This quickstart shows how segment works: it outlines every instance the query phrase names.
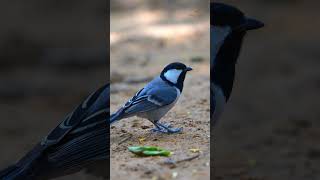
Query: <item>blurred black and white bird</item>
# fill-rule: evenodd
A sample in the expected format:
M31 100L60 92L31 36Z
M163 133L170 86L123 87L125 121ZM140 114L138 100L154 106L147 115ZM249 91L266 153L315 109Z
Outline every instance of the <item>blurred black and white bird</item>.
M238 9L232 6L220 3L210 3L210 36L211 49L210 51L211 65L210 69L211 87L211 116L212 124L214 127L223 110L225 103L229 100L233 86L235 74L235 67L241 48L244 36L246 35L247 31L261 28L265 25L263 23L254 19L248 18Z
M127 102L117 111L111 115L110 124L122 119L134 116L145 118L152 122L156 126L152 131L167 133L175 133L180 132L183 128L174 128L169 124L163 124L158 121L175 105L182 92L185 78L187 72L193 69L182 63L176 62L168 65L163 69L160 75L156 77L143 88L140 90Z
M96 176L108 178L108 174L106 170L109 166L109 128L108 124L110 115L109 114L109 105L110 101L109 96L110 89L109 84L107 84L89 96L54 129L26 155L15 164L7 168L0 172L0 180L45 180L67 175L83 170Z

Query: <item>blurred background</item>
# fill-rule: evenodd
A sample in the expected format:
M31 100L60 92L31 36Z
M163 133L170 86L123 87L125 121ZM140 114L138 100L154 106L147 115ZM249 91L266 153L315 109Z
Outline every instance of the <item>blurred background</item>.
M1 148L0 169L13 163L20 158L62 121L66 115L74 109L84 98L108 81L108 54L107 43L106 0L100 0L87 1L81 0L71 0L67 1L55 0L32 0L28 1L18 0L16 1L0 1L0 21L1 25L0 34L0 112L1 116L0 125L0 136ZM79 172L78 174L60 179L95 179Z
M161 72L164 66L172 62L181 61L194 69L187 74L182 95L176 105L161 121L171 124L175 127L184 127L182 134L165 134L151 133L152 123L147 120L135 117L129 118L116 123L111 128L111 179L125 180L129 178L134 180L149 179L158 180L163 179L202 180L210 178L210 169L209 165L210 153L209 144L210 140L209 111L209 59L210 55L209 28L209 1L185 0L132 0L116 1L111 1L110 32L110 64L111 70L110 74L111 86L111 112L115 111L137 92L141 88ZM199 157L189 161L184 161L172 167L164 162L168 159L164 157L136 157L126 149L134 145L150 145L159 146L174 152L171 158L176 161L192 157L199 153ZM198 149L193 152L189 149Z
M263 29L247 33L237 67L237 74L233 93L215 133L215 160L214 175L216 179L249 179L264 180L268 179L313 180L320 178L320 120L319 101L320 79L319 62L320 22L316 18L320 16L318 9L320 2L309 0L267 0L248 0L244 1L230 0L218 0L221 2L233 5L245 12L247 16L261 20L266 25Z

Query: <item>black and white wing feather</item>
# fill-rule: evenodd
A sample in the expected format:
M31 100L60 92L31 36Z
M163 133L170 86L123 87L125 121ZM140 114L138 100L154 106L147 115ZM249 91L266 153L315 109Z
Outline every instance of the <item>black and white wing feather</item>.
M94 93L92 94L84 101L71 113L54 129L44 138L42 142L37 144L32 150L14 165L0 172L0 180L15 180L26 179L35 180L39 179L43 180L61 176L76 172L77 172L96 163L102 163L107 164L107 162L109 151L109 137L109 128L106 122L109 118L109 85L105 85Z

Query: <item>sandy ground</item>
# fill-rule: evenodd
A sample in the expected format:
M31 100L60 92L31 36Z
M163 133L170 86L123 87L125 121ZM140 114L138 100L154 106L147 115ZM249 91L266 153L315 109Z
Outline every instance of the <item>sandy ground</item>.
M125 180L129 177L134 180L145 179L210 179L210 150L209 145L210 141L209 112L209 33L208 29L209 21L208 16L194 17L190 16L191 11L175 12L170 19L161 12L145 11L139 11L126 14L112 13L111 19L111 113L122 105L150 80L161 72L165 65L178 60L194 68L194 70L187 74L182 95L177 104L161 121L169 123L176 127L183 127L183 132L179 134L160 134L151 132L153 125L147 120L135 117L129 118L116 123L111 128L111 179ZM170 157L177 161L198 155L200 156L192 160L179 163L176 167L170 167L164 163L168 158L164 157L137 157L126 149L134 145L147 145L160 146L175 153ZM193 153L189 149L200 149L200 153ZM139 18L145 14L149 14L149 18Z

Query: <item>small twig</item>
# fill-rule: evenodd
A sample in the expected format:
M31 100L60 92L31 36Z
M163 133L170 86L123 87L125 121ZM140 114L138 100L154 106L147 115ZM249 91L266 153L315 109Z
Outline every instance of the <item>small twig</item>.
M188 157L184 159L176 160L176 161L171 159L167 159L164 163L164 164L168 165L172 168L178 167L177 166L178 164L182 162L189 161L190 161L199 157L200 155L200 153L197 153L199 154L189 157Z
M125 142L129 140L131 137L132 139L132 134L129 134L129 136L122 139L118 144L119 145L120 145Z
M176 162L177 164L185 161L190 161L199 157L200 155L200 153L198 153L198 154L190 157L184 158L186 159L177 160Z

